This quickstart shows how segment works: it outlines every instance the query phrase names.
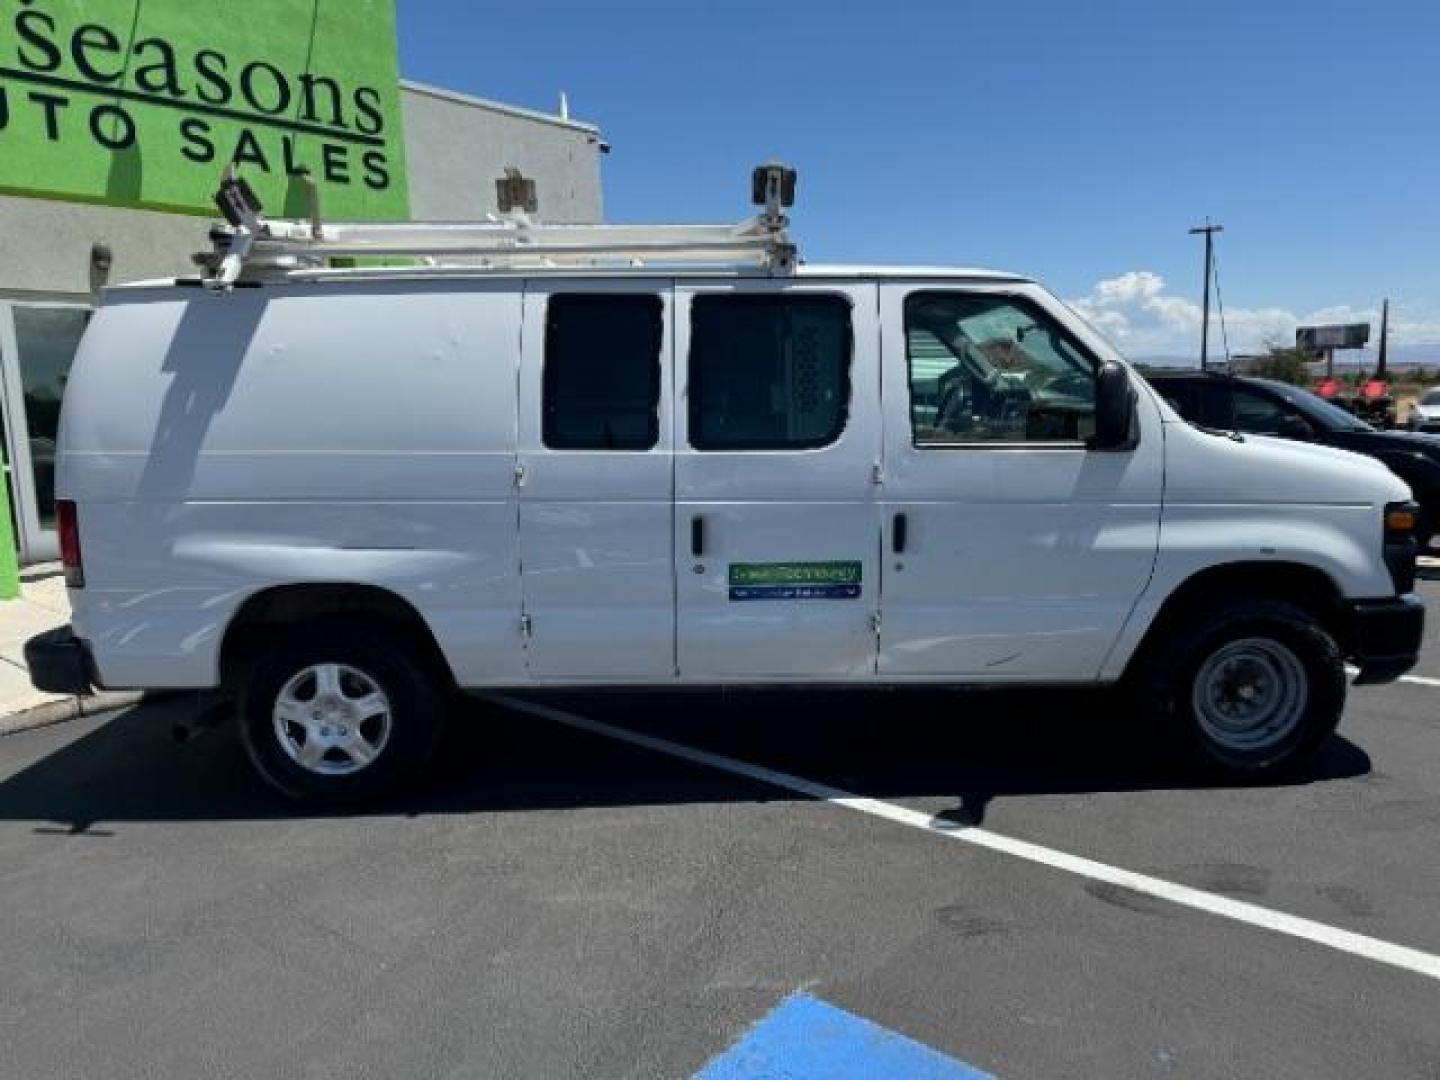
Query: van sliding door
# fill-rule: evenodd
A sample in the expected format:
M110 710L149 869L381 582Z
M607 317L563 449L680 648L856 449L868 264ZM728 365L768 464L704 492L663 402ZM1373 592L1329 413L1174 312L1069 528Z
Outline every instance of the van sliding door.
M879 538L877 533L874 470L881 454L875 285L791 279L742 279L677 286L676 500L675 533L680 676L695 681L873 678L875 665Z

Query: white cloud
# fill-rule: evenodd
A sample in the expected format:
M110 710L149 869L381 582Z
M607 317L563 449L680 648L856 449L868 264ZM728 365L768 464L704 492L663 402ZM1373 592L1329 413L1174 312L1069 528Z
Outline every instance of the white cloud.
M1085 295L1067 302L1124 351L1137 358L1186 355L1198 350L1203 308L1194 299L1169 292L1165 279L1152 271L1138 270L1100 281ZM1269 342L1292 343L1296 325L1369 321L1374 335L1379 335L1379 308L1361 308L1340 304L1301 314L1282 308L1226 308L1225 327L1232 353L1255 352ZM1390 341L1397 345L1440 342L1440 315L1428 314L1391 304ZM1212 355L1222 356L1222 336L1218 311L1212 306L1210 335Z

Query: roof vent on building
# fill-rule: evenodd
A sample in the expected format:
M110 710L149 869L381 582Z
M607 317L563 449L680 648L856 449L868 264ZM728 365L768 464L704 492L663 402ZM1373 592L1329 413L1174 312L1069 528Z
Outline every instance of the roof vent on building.
M516 212L537 213L538 203L535 180L523 176L519 169L508 165L504 171L505 175L496 180L497 200L498 209L502 213L512 213Z

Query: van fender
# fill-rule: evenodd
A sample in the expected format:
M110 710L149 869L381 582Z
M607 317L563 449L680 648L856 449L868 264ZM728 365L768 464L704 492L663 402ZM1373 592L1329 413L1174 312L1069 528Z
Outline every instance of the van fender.
M1118 681L1172 598L1187 595L1202 583L1207 594L1229 587L1250 595L1278 595L1293 599L1324 615L1341 599L1390 597L1395 591L1381 556L1378 519L1371 507L1238 506L1165 508L1155 569L1101 666L1097 679L1106 683Z

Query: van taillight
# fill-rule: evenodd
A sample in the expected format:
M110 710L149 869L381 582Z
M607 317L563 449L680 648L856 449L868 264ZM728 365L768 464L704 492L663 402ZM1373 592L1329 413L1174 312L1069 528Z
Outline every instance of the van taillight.
M62 563L67 586L74 588L83 588L85 583L76 506L72 500L57 500L56 505L57 529Z

